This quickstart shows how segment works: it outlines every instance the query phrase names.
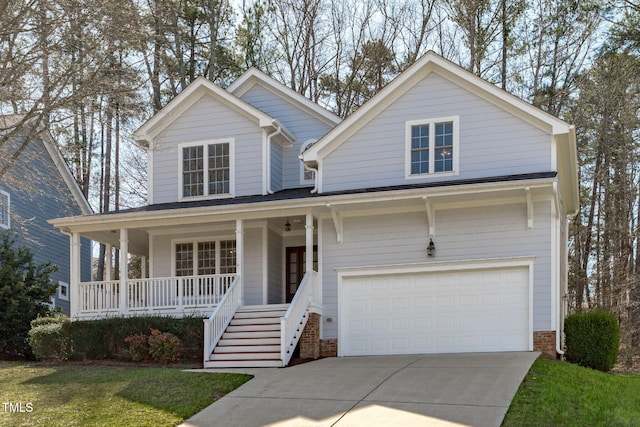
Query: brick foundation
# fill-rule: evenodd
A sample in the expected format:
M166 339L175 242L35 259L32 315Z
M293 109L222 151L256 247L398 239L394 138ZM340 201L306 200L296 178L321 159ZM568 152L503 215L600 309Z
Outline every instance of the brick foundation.
M320 357L337 357L337 339L320 339Z
M533 345L534 351L539 351L542 353L542 357L550 359L557 359L556 346L556 331L535 331L533 334Z
M302 334L299 342L300 348L300 359L316 359L320 357L320 316L316 313L310 313L309 317Z

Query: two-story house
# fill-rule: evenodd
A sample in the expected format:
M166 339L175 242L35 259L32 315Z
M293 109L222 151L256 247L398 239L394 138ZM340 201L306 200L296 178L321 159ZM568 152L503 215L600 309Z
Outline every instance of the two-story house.
M58 270L49 277L58 285L58 289L51 302L52 306L61 309L65 314L70 314L70 251L69 238L46 221L63 216L91 214L92 210L77 184L49 133L43 130L38 132L22 128L0 146L0 230L9 230L15 234L18 244L27 246L34 254L35 261L39 263L50 262L58 266ZM88 240L79 256L82 260L81 277L85 280L91 280L91 252ZM22 121L20 116L0 116L0 129L10 132ZM27 122L25 126L30 126L31 122Z
M199 78L133 135L148 150L150 197L148 206L117 213L55 219L54 225L72 236L72 316L80 318L149 313L202 314L205 319L205 366L285 366L301 336L304 355L359 355L542 350L552 354L559 350L567 272L567 218L578 210L576 148L574 127L503 91L430 51L344 121L257 70L249 70L226 90ZM81 283L78 242L82 236L121 248L121 280ZM143 278L126 278L127 253L142 255L149 261Z

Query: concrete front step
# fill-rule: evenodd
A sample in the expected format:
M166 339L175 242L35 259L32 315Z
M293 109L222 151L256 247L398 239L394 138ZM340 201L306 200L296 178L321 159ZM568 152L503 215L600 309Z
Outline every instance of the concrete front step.
M219 360L217 361L208 361L203 364L205 368L248 368L271 367L281 367L282 365L281 360Z
M236 313L250 312L267 311L276 311L280 310L285 311L289 309L289 304L273 304L269 305L259 305L243 306L239 307Z

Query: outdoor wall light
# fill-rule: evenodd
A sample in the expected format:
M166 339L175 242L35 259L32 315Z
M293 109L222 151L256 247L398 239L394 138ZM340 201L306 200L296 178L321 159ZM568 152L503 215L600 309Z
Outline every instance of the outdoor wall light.
M427 248L427 256L431 258L434 257L435 257L435 252L436 250L435 245L432 239L430 237L430 241L429 244Z
M290 224L288 217L287 220L284 226L284 230L287 232L291 231L291 222Z

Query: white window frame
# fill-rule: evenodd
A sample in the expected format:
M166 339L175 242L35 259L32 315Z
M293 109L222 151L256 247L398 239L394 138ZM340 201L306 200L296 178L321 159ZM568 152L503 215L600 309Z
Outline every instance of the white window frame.
M59 281L58 282L58 298L62 300L69 301L69 284L65 282ZM66 288L66 294L65 296L62 292L62 287Z
M306 170L304 166L304 162L300 159L300 174L299 178L300 184L314 184L315 180L315 176L309 179L305 179L305 174ZM310 139L301 144L300 155L311 145L318 141L316 139Z
M0 222L0 228L5 229L9 229L11 224L10 215L10 209L11 203L10 198L10 194L7 192L0 190L0 197L5 198L6 198L6 221ZM0 219L1 218L5 215L0 215ZM4 202L2 205L4 210Z
M459 116L448 116L426 119L411 120L405 122L405 178L409 180L426 178L430 177L455 176L459 174ZM453 148L452 171L434 172L435 168L435 124L445 122L453 122L453 135L452 140ZM411 142L412 126L429 125L429 172L420 174L412 174L411 169Z
M235 138L223 138L221 139L215 139L195 141L178 145L178 195L180 201L187 200L214 199L220 199L234 197L235 193ZM208 149L209 145L223 144L229 143L229 192L227 193L209 195L209 184ZM199 196L183 196L183 149L196 146L203 146L203 195Z
M176 244L182 244L189 243L193 245L193 270L191 276L198 276L198 254L197 245L201 242L215 242L215 273L216 275L220 274L221 264L221 253L220 242L223 241L236 240L236 235L224 235L226 236L210 237L206 237L194 239L171 239L171 273L172 277L177 277L176 272ZM236 250L236 271L237 269L237 248Z

